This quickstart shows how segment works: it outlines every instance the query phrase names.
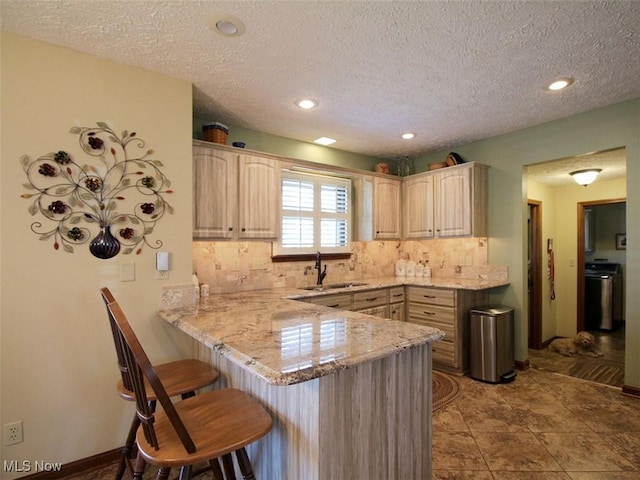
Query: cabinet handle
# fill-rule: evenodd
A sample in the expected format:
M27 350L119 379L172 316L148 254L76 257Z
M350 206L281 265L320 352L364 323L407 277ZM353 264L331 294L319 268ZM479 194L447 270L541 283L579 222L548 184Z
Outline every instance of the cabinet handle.
M422 312L426 315L429 315L432 316L437 314L434 312L430 312L424 311Z
M436 298L436 296L430 295L423 295L423 297L428 298Z
M228 231L233 231L233 227L228 227Z
M376 230L376 234L379 234L380 233L379 229L377 232Z
M378 297L372 297L370 298L366 298L366 301L370 302L374 301L378 299Z
M392 295L394 297L402 297L403 295L404 294L399 294L401 293Z
M335 304L331 305L326 305L331 308L335 308L340 306L340 304Z
M241 231L244 232L246 231L246 228L243 227L242 229L241 227Z

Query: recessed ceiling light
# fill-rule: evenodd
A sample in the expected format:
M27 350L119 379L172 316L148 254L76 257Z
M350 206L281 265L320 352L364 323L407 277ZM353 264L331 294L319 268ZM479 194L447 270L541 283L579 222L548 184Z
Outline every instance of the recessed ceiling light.
M415 134L410 132L409 132L402 134L402 138L405 139L411 139L415 138Z
M325 146L330 145L336 142L336 141L337 140L326 137L321 137L317 139L313 142Z
M317 106L317 102L315 100L309 99L303 99L296 102L296 105L301 108L306 110L311 109Z
M552 82L547 88L548 90L555 91L561 90L569 86L573 83L573 79L571 78L561 78Z
M236 17L229 15L217 15L210 20L210 27L214 32L227 37L236 37L242 35L246 30L244 23Z

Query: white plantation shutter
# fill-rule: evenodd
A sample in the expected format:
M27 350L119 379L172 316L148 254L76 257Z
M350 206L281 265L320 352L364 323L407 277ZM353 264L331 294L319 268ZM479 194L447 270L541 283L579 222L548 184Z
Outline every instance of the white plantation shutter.
M319 250L326 253L349 252L350 212L350 200L351 182L347 179L282 171L281 237L278 245L274 245L275 254L281 255L292 254L314 253Z

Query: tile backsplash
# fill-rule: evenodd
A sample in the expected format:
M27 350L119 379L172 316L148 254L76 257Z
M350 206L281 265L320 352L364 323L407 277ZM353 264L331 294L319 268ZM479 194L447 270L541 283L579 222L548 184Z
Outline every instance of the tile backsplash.
M426 262L431 268L433 276L485 279L507 279L506 267L487 265L487 237L414 241L384 241L352 242L352 258L344 260L326 260L327 272L325 283L352 281L368 278L390 276L394 275L396 259L402 258ZM197 273L199 282L209 284L211 294L267 288L308 286L315 283L317 273L314 268L314 261L271 263L272 247L271 242L193 241L193 270Z

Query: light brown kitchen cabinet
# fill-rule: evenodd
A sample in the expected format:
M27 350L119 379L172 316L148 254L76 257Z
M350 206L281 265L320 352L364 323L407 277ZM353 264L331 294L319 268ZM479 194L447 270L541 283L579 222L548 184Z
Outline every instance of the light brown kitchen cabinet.
M361 313L381 318L390 318L389 309L389 305L382 305L384 306L372 307L358 310L354 310Z
M433 367L446 372L462 375L469 371L469 353L470 343L469 310L480 305L487 303L488 295L487 290L462 290L407 286L407 313L409 322L438 328L445 333L444 339L433 344Z
M404 218L404 237L410 239L433 238L435 234L434 221L434 174L420 174L405 178L403 185L403 215L399 215Z
M391 318L390 307L390 290L404 289L404 287L394 287L393 289L387 288L381 288L350 293L343 293L326 295L310 296L298 299L306 302L344 310L348 310L383 318Z
M455 166L405 177L403 186L404 204L403 213L405 238L439 238L473 236L487 236L488 188L488 167L471 162Z
M239 154L229 148L195 140L193 144L194 178L194 204L193 237L201 239L209 238L228 239L275 239L278 235L279 219L280 177L278 161L271 158L245 154Z
M323 295L315 296L311 297L307 297L299 299L300 300L309 303L345 310L352 310L352 297L350 293L343 293L345 294Z
M406 317L405 313L406 309L405 304L405 289L404 285L399 287L391 287L389 290L389 318L393 320L402 321L406 321Z
M487 236L488 188L488 166L471 163L440 169L435 176L435 213L434 220L437 237L480 236Z
M394 178L374 177L373 200L373 240L398 239L402 237L401 226L401 217L399 214L401 210L401 180Z
M280 204L280 172L278 162L270 158L265 158L252 155L240 155L239 162L239 185L238 190L239 226L238 239L274 239L278 237Z
M389 288L381 288L379 289L355 292L353 294L353 300L352 309L355 311L359 311L363 309L380 306L387 306L389 302Z
M193 226L193 238L217 238L228 239L233 237L237 213L237 174L238 156L232 152L216 149L198 142L194 142L193 151L194 197Z

